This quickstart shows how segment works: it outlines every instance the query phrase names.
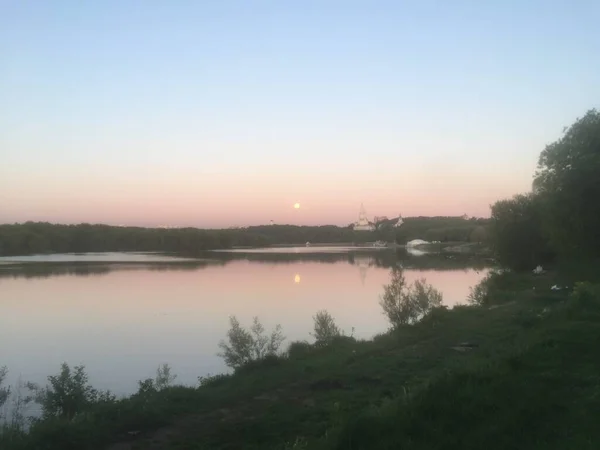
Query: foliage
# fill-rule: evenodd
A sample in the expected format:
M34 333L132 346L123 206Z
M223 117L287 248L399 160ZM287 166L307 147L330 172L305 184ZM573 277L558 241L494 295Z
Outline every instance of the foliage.
M488 303L490 288L489 290L490 278L492 277L492 273L488 273L479 283L474 286L470 286L470 292L468 295L467 299L470 304L477 305L483 305Z
M8 370L5 366L0 367L0 420L2 417L1 410L4 405L8 399L10 395L10 387L4 387L2 386L7 376Z
M531 194L516 195L513 199L497 201L492 207L492 230L494 247L501 264L516 270L530 270L538 265L552 260L555 255L565 258L594 258L600 256L600 201L600 152L600 113L596 110L591 110L567 129L562 137L545 148L540 155Z
M315 316L313 316L314 326L314 331L312 334L316 341L315 344L318 346L328 345L334 338L341 335L340 329L337 326L334 319L329 312L325 310L322 310L317 312Z
M489 226L478 226L473 229L469 236L469 242L479 243L483 243L488 241L489 239L489 231L488 233Z
M404 244L415 239L423 239L428 241L453 242L481 242L489 224L489 219L477 218L467 219L460 217L412 217L404 218L404 223L399 227L395 229L396 241L400 244ZM474 235L475 230L479 230Z
M541 333L535 327L519 332L514 344L503 348L497 341L494 357L486 357L473 350L473 355L464 355L461 363L452 370L441 371L413 392L409 398L399 397L389 404L365 410L346 422L332 443L323 447L333 449L380 450L393 448L412 449L440 448L487 449L524 448L530 449L596 448L600 435L589 410L596 411L600 405L597 396L597 377L592 366L600 361L594 346L593 336L597 335L598 316L584 320L571 320L559 315L537 323L545 332Z
M200 387L213 386L217 386L221 385L229 379L231 375L225 374L219 374L213 375L207 374L206 376L202 376L198 377L198 382Z
M289 346L287 353L289 358L294 359L299 359L304 358L311 354L314 349L313 345L306 341L292 341Z
M33 400L42 407L43 416L46 418L57 417L64 419L71 420L78 414L82 412L92 404L96 402L109 402L115 399L109 392L102 392L95 390L92 386L88 384L88 376L83 365L75 366L72 371L67 363L63 363L59 375L48 376L49 385L41 387L33 383L27 383L27 387L34 392Z
M8 371L6 367L0 367L0 448L9 447L22 441L26 431L26 424L25 409L32 400L28 397L24 396L21 391L22 385L20 378L15 390L11 389L10 386L6 387L2 387L7 375ZM10 403L10 408L7 415L3 408Z
M589 282L577 282L569 298L569 302L580 309L585 309L591 306L592 307L596 308L600 307L600 284L593 284Z
M222 351L219 356L223 357L227 366L236 369L241 367L250 362L263 359L269 355L277 355L280 347L285 338L282 333L282 329L280 325L276 326L269 336L265 336L265 330L258 317L254 317L252 325L249 330L243 328L235 316L230 316L230 329L227 333L228 342L223 340L218 344Z
M380 300L380 304L392 327L397 328L401 326L415 323L422 318L432 309L441 306L442 300L442 294L430 285L423 279L416 280L412 286L407 284L402 269L398 268L394 268L391 272L391 280L389 284L384 287L384 293Z
M495 203L491 208L493 236L493 246L499 261L502 265L517 270L531 270L539 264L543 264L551 259L552 253L543 232L543 221L539 198L530 193L526 195L517 195L509 200L502 200Z
M11 390L10 405L10 411L9 418L5 418L4 431L13 437L17 437L21 434L25 432L28 419L29 419L26 415L26 410L33 400L32 397L23 393L23 389L26 389L26 385L19 376L15 389Z
M554 248L563 255L587 255L600 256L600 201L600 126L600 111L590 110L567 129L561 138L544 149L540 156L534 182L534 191L541 199L544 209L544 219L547 233Z
M498 305L513 301L518 293L530 290L531 288L535 288L535 277L533 280L526 274L512 272L508 271L496 270L490 272L476 285L471 288L467 300L472 305L487 306ZM546 290L549 287L545 286Z
M138 394L143 396L154 392L163 390L171 386L177 376L171 373L171 367L165 363L157 367L156 375L154 379L150 378L138 381Z
M157 251L178 253L194 256L208 250L236 247L252 247L285 244L303 245L308 241L312 243L358 243L371 242L378 239L389 240L396 240L401 243L414 238L429 238L442 241L468 241L473 230L488 223L486 219L473 219L465 220L459 217L419 217L417 218L404 218L405 222L401 227L375 232L354 232L351 227L340 227L332 225L317 226L267 225L233 229L221 229L209 230L194 228L174 228L170 229L114 226L95 224L64 225L39 222L0 225L0 256L52 253L116 251Z
M158 367L155 379L155 385L158 390L164 389L172 385L177 376L171 373L171 367L165 363Z
M432 326L432 327L436 327L440 325L442 321L448 320L450 311L446 305L442 305L431 308L420 321L424 324L428 324Z

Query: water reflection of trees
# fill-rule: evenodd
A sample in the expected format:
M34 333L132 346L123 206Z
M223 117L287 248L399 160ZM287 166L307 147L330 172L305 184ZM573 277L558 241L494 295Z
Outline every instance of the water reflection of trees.
M24 278L28 279L35 278L49 278L55 276L75 276L79 277L96 276L102 276L117 270L147 270L160 272L171 271L193 271L211 265L217 264L221 265L221 262L206 262L185 263L85 263L81 262L73 263L33 263L9 265L0 268L0 278Z
M281 264L292 264L300 262L335 263L344 262L361 267L391 268L399 266L410 269L423 270L431 269L442 270L484 269L493 265L491 260L474 255L462 254L428 254L420 256L411 255L402 249L399 250L378 250L372 251L364 250L330 253L245 253L241 252L231 253L224 252L214 253L210 256L219 259L225 263L239 260L270 264L276 263Z
M354 266L359 270L363 282L369 268L388 268L400 267L413 270L452 270L483 269L493 266L493 261L472 255L460 254L447 255L443 254L429 254L418 256L412 255L403 250L358 250L357 251L326 253L235 253L219 252L206 254L204 260L163 262L92 262L48 263L29 263L0 266L0 278L46 278L54 276L98 276L105 275L115 270L149 270L158 272L175 271L193 271L217 265L223 266L236 261L247 261L257 264L277 265L282 264L314 263L331 264L344 262Z

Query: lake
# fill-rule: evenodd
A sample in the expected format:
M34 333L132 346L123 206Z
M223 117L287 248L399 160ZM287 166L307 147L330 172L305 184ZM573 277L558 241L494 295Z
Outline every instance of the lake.
M258 316L268 330L281 323L288 343L293 340L311 340L312 316L321 309L327 309L346 333L366 339L389 328L378 302L393 266L403 265L408 282L424 278L443 293L445 305L451 306L465 302L469 291L488 272L487 263L462 255L412 255L404 251L361 249L353 247L291 247L206 253L200 260L153 254L104 253L0 258L0 366L7 365L11 384L18 379L44 383L48 375L57 373L63 360L71 365L84 364L94 386L121 395L136 392L138 380L154 376L159 363L168 363L177 375L177 382L196 385L198 376L228 371L218 355L218 341L224 338L229 325L228 317L235 314L244 325L249 325L253 316Z

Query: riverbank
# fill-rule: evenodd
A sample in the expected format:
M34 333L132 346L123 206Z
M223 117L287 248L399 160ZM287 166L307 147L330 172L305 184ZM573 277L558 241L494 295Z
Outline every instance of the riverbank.
M240 369L234 374L203 379L201 387L170 387L160 390L143 390L128 399L97 402L71 421L54 418L33 426L30 435L0 442L5 450L37 448L43 443L47 449L181 449L188 448L223 449L270 449L307 448L326 449L441 448L450 444L466 448L596 448L600 438L594 422L594 412L600 410L599 381L596 369L600 361L596 346L600 335L600 299L588 290L571 293L577 273L547 272L539 276L506 274L489 285L488 295L477 297L482 304L435 311L419 324L383 334L368 342L342 337L326 348L305 347L305 352L266 360Z

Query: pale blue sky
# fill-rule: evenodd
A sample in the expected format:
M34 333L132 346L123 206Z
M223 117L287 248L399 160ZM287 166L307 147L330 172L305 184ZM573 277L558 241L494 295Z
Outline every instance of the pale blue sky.
M491 201L529 188L538 153L586 110L600 105L600 1L585 1L312 1L2 0L0 10L0 221L43 220L149 224L169 223L209 226L266 222L271 219L301 223L347 223L353 219L362 200L372 214L486 214ZM304 205L300 213L288 207L297 200Z

